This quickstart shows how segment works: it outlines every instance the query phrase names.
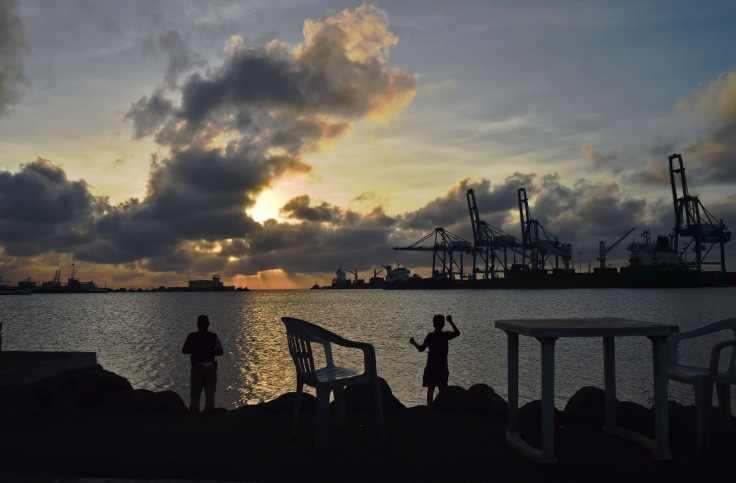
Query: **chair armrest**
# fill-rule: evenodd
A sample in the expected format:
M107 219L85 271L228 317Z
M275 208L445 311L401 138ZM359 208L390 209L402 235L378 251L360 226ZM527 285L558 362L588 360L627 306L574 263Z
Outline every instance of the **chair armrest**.
M327 338L324 334L320 334L320 338L313 341L320 344L324 347L326 357L328 361L328 365L334 365L332 358L331 344L348 348L358 349L363 352L364 366L364 374L377 374L375 348L369 343L348 340L334 334L330 333L331 337Z
M364 364L364 372L367 374L376 374L377 372L375 350L374 346L372 344L364 342L352 341L341 337L331 333L334 338L331 342L342 347L358 349L363 352Z
M723 349L729 347L736 346L736 340L727 340L718 343L714 345L711 351L711 356L709 370L709 375L713 377L717 376L720 361L721 353ZM734 364L734 356L732 355L731 359L730 364Z

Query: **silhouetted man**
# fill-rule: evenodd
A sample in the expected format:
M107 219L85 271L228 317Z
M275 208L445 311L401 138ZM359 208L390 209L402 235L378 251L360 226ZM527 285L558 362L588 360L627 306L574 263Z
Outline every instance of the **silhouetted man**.
M199 412L200 398L203 388L205 395L205 412L214 409L214 400L217 378L217 364L214 357L223 354L223 347L220 339L215 333L208 331L209 319L207 315L200 315L197 320L198 331L190 333L187 337L182 350L182 354L190 354L191 364L190 387L191 400L190 411L195 414Z

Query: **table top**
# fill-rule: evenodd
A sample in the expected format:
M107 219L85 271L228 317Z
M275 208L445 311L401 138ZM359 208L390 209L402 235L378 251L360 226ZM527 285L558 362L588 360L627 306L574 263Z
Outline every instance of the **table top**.
M653 322L611 317L612 318L573 318L551 319L504 319L495 321L495 327L511 333L535 337L592 337L615 336L668 336L678 331L678 326Z

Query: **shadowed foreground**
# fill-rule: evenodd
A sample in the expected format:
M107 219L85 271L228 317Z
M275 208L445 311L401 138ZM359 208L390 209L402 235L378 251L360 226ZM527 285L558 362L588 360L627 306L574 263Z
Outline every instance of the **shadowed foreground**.
M384 385L388 441L380 441L374 414L370 410L351 412L363 398L357 391L347 397L349 423L345 429L330 425L329 450L315 450L313 442L313 399L306 398L298 436L290 440L292 393L269 403L191 416L176 393L133 390L127 380L96 367L25 385L3 388L0 400L0 481L21 481L31 473L48 473L50 482L60 475L70 477L167 478L266 481L324 480L499 481L623 481L627 480L678 481L702 480L705 476L732 478L736 448L736 434L716 435L709 455L694 453L694 409L672 404L670 426L673 461L655 461L642 447L603 432L603 391L584 387L557 416L556 442L557 466L530 462L510 448L504 440L505 402L486 386L475 386L469 390L451 388L436 399L436 407L404 408ZM619 423L651 435L653 416L648 409L629 403L619 403ZM539 401L521 408L522 433L531 443L539 443Z

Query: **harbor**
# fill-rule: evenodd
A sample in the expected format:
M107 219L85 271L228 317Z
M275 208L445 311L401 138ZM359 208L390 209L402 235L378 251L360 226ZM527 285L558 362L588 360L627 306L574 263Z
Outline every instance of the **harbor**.
M367 283L358 277L357 267L352 280L339 268L331 285L317 288L349 289L360 288L404 289L478 289L621 288L668 288L736 286L736 272L726 271L725 245L731 241L731 233L722 221L710 213L697 197L689 194L683 159L679 153L668 157L672 199L675 216L672 234L655 236L649 229L639 230L639 241L634 236L626 246L629 253L627 265L617 268L607 264L607 256L630 235L637 231L636 226L608 241L600 241L598 248L598 266L587 273L572 268L574 250L571 243L561 241L532 216L526 189L520 186L517 191L521 239L482 220L474 191L468 188L466 195L473 237L472 242L439 226L411 245L397 246L392 250L432 253L431 277L420 277L401 267L401 276L389 278L390 267L383 266L387 271L387 279L378 277L376 269L372 278Z

